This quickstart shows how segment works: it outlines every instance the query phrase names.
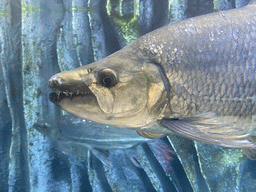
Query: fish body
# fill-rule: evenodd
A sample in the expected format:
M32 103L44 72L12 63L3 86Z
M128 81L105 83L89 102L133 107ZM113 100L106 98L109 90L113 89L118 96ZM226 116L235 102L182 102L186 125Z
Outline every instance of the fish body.
M53 141L58 150L59 150L65 154L71 154L88 160L88 151L90 151L103 163L108 165L112 164L109 160L109 154L111 150L124 150L124 152L127 156L137 167L141 167L137 160L137 156L135 147L146 142L167 174L171 174L169 170L173 168L167 166L177 156L165 138L155 139L151 139L140 136L133 130L118 128L95 123L88 120L82 119L70 114L62 116L56 122L44 121L39 121L32 126L43 135Z
M109 160L109 154L111 150L124 150L125 153L137 167L140 167L136 160L136 154L133 148L145 142L150 142L155 141L144 137L139 136L134 130L124 129L108 126L92 122L88 120L82 119L70 114L62 116L58 120L54 122L46 121L39 121L32 126L43 135L47 137L51 140L58 150L65 154L72 155L88 160L89 156L89 152L96 156L103 164L109 165L113 164ZM165 152L163 149L163 153ZM162 146L166 147L165 145Z
M256 148L254 139L256 132L256 7L256 1L252 0L248 5L242 8L218 12L184 20L160 28L139 38L129 45L117 52L99 61L73 70L54 75L49 81L49 86L53 91L50 95L50 100L63 109L80 117L104 124L137 130L140 135L147 137L159 137L159 135L174 132L189 138L216 145L243 148L248 150Z
M134 130L124 129L108 126L102 125L83 119L77 117L72 115L64 115L56 122L52 123L50 122L40 121L34 124L34 128L38 130L39 132L53 140L57 140L63 142L75 143L90 149L110 150L113 149L126 149L131 148L135 146L144 142L150 141L150 139L144 138L138 135Z

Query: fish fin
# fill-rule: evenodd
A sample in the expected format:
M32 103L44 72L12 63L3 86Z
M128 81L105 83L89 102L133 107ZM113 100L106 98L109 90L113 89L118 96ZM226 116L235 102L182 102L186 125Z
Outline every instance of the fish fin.
M91 149L91 150L93 154L96 150L99 154L100 153L106 157L109 158L110 152L109 154L109 150L107 150L96 148L95 148Z
M246 148L256 148L256 144L251 138L250 134L238 126L220 121L215 115L214 113L206 113L200 114L195 116L182 118L164 118L160 120L160 124L175 133L188 138L206 143L225 147Z
M256 160L256 149L250 149L244 148L242 149L243 151L249 159L254 160Z
M137 154L135 149L134 151L134 147L133 149L130 148L125 150L124 151L126 155L132 162L136 167L141 168L142 168L142 167L137 158Z
M147 144L160 164L166 174L170 176L171 172L173 171L172 162L177 156L174 150L166 137L165 137L157 139L153 140L152 139L149 143L148 141Z
M154 139L158 138L164 135L166 135L161 133L146 132L140 131L136 131L138 135L139 135L145 138Z
M109 155L109 150L105 150L94 148L90 150L92 154L96 156L104 165L110 166L112 165L110 161L109 162L109 157L110 153Z

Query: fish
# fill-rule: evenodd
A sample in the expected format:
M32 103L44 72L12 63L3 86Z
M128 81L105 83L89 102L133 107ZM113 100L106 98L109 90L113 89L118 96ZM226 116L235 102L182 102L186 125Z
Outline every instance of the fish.
M61 116L57 121L44 120L40 120L33 125L33 129L34 128L43 135L49 138L54 144L58 150L65 154L74 155L83 159L88 160L88 151L92 152L102 163L109 165L112 164L108 161L109 151L112 150L124 150L126 154L132 161L137 167L140 167L136 160L136 156L132 149L141 144L147 142L153 142L153 140L151 139L139 136L134 130L124 129L98 124L78 117L71 114Z
M166 166L177 157L173 149L167 141L166 143L166 138L161 137L158 139L152 139L140 136L134 130L124 129L98 124L85 119L80 118L71 114L63 115L56 121L46 120L40 120L33 125L33 128L51 140L58 150L65 154L72 155L82 158L88 161L88 153L89 151L99 159L104 165L112 165L108 158L111 150L122 150L133 163L137 167L141 168L141 166L138 162L135 148L139 145L144 144L148 145L151 150L155 155L166 174L171 174L170 167Z
M49 98L55 105L66 111L82 118L106 125L135 130L138 134L147 138L156 138L166 135L175 133L190 139L224 147L242 148L250 159L256 159L255 151L256 147L255 137L256 129L256 0L252 0L245 7L212 13L179 21L162 27L140 37L127 46L103 59L76 69L59 73L52 76L49 81L49 87L51 91Z
M70 141L78 143L85 146L90 149L94 148L103 150L120 149L126 149L131 148L135 146L144 142L150 141L152 139L145 138L138 135L134 130L124 129L98 124L85 119L78 118L78 117L71 114L67 115L64 115L59 118L58 121L48 121L40 120L32 126L37 130L43 135L53 140L58 140L70 142Z

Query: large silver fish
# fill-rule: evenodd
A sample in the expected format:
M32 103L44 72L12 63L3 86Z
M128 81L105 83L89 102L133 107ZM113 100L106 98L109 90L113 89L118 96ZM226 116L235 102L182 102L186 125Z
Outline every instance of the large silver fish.
M232 147L243 148L251 158L256 158L251 150L256 148L256 143L254 139L256 131L256 0L252 0L248 5L242 8L218 12L184 20L158 29L139 38L129 45L104 59L71 71L55 74L49 81L49 86L52 90L50 100L61 108L80 117L100 123L124 128L135 129L141 135L148 137L157 137L162 134L173 132L192 139L216 145Z

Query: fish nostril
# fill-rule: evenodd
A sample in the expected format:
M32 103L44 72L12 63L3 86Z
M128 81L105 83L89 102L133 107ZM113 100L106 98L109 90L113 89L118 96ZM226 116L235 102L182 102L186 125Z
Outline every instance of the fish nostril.
M59 84L57 80L52 80L51 83L52 86L55 87L59 85L57 84Z
M54 88L58 87L61 83L62 82L60 77L57 75L59 74L52 76L50 79L48 84L49 88Z
M50 88L53 88L58 84L56 80L50 80L48 84L49 89Z

